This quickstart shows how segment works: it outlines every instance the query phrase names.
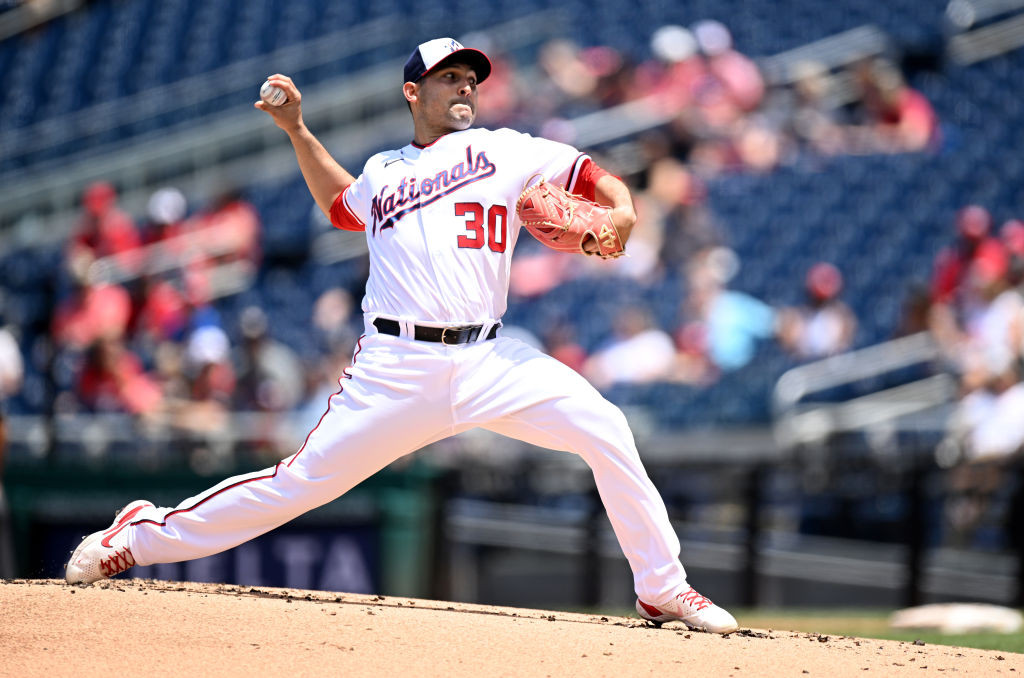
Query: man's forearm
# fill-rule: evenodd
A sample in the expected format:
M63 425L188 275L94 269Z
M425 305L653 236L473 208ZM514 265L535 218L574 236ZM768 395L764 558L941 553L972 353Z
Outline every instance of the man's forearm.
M628 187L619 179L612 175L604 175L595 183L595 196L598 203L612 208L612 220L618 231L623 244L627 241L636 222L636 213Z
M292 131L287 132L293 145L301 172L314 199L319 207L329 218L332 206L338 195L349 185L355 181L354 177L337 162L304 124Z

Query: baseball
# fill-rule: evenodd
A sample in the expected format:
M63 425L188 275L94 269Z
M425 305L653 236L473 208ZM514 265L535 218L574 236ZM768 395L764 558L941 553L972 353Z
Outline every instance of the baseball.
M279 106L283 104L287 101L286 95L281 88L271 84L269 81L265 81L260 89L260 96L263 101L269 105L274 106Z

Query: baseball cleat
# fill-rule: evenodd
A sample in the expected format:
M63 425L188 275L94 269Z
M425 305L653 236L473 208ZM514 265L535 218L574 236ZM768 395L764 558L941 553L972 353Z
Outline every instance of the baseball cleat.
M641 617L658 625L672 621L681 621L691 629L720 634L734 633L739 627L735 619L730 613L689 587L688 589L669 602L659 607L654 606L637 599L636 610Z
M73 553L66 567L66 581L70 584L91 584L101 579L106 579L126 570L135 565L135 561L123 535L124 529L140 511L153 506L150 501L138 500L127 505L118 512L112 525L105 530L94 533L85 538Z

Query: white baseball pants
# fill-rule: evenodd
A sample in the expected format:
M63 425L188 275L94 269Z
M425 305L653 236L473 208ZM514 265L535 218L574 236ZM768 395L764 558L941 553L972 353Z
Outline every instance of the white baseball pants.
M353 364L339 381L341 389L329 399L329 407L298 452L269 469L231 478L173 508L144 509L126 531L129 546L138 565L183 561L207 556L239 545L341 495L396 459L438 440L479 426L541 447L578 453L592 470L605 509L633 573L636 592L643 601L656 605L666 603L685 588L685 571L678 558L680 546L660 496L646 474L624 415L574 370L518 340L503 337L455 346L418 341L377 333L371 325L358 344Z

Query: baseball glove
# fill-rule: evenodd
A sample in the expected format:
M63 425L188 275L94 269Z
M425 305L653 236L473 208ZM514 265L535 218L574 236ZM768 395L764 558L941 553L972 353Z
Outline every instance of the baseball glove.
M572 253L594 254L606 259L624 255L624 244L610 216L612 210L542 180L538 183L524 190L517 202L516 210L523 226L541 242L554 250ZM597 252L586 251L583 246L592 240L597 245Z

